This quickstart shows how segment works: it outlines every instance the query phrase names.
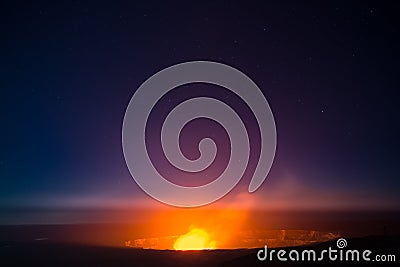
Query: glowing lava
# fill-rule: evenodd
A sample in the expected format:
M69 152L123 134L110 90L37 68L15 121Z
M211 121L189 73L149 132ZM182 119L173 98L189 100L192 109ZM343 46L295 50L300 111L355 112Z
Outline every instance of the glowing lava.
M175 242L174 245L174 249L177 250L198 250L215 249L215 241L212 241L209 234L205 231L201 229L197 228L194 228L184 235L180 236Z

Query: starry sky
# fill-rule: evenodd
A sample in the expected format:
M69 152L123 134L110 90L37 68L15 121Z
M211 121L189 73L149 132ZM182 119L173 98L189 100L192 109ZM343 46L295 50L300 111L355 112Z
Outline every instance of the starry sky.
M2 3L1 11L0 148L0 210L4 214L15 208L82 207L99 207L117 205L157 205L155 201L142 192L132 179L124 161L121 143L121 131L124 112L135 90L150 76L166 67L186 61L205 60L220 62L235 67L248 75L261 88L275 116L278 140L276 158L268 178L255 194L264 204L273 203L287 207L313 208L316 203L324 208L398 209L400 186L398 156L400 130L398 105L400 26L398 19L399 6L370 1L334 1L329 4L309 3L301 5L296 1L257 3L218 1L190 3L123 2L115 1L107 3L76 1L61 3L43 1L39 3ZM190 96L215 92L212 87L194 85L184 92L175 91L160 104L158 111L168 110L169 105ZM221 163L204 176L191 179L189 184L208 181L220 172L227 155L227 144L221 141L218 159ZM226 136L223 130L212 124L209 135L223 140ZM199 121L197 138L207 134L207 121ZM245 189L251 177L249 172L233 194ZM154 112L154 121L162 121L162 112ZM215 93L216 97L226 97L225 92ZM160 157L157 161L162 166L166 164ZM189 156L194 150L184 148ZM160 167L167 174L169 167Z

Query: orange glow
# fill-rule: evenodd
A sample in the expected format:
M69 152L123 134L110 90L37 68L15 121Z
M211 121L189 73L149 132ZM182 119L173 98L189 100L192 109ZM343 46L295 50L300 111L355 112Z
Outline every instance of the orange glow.
M197 228L194 228L184 235L180 236L175 242L174 245L174 249L177 250L195 250L214 249L216 248L215 243L215 241L212 241L209 234L205 231L201 229Z

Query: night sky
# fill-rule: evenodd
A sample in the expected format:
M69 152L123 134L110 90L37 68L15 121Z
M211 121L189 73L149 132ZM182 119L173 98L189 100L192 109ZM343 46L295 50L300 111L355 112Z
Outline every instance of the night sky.
M283 207L330 208L398 209L400 201L399 126L399 79L400 39L399 6L366 1L335 1L330 4L300 4L296 1L281 3L232 3L228 1L213 3L154 3L149 1L139 4L134 1L101 3L77 1L62 4L51 1L36 3L2 3L1 9L0 148L0 208L5 217L11 209L88 206L93 207L128 205L161 205L141 191L131 178L123 157L121 142L121 128L126 107L136 89L150 76L166 67L186 61L201 60L221 62L243 71L261 88L275 116L278 140L276 157L270 174L255 196L265 204L284 203ZM159 111L167 110L172 101L207 92L223 98L227 95L208 86L194 85L186 91L173 93L158 106ZM229 147L221 140L220 163L205 176L196 178L207 182L221 171ZM247 174L233 194L244 192L251 178ZM215 124L209 135L224 139L224 131ZM155 112L154 121L162 120L161 112ZM188 184L197 184L200 180L193 179ZM189 147L186 153L197 153ZM205 129L202 121L196 126ZM167 173L168 167L159 167Z

